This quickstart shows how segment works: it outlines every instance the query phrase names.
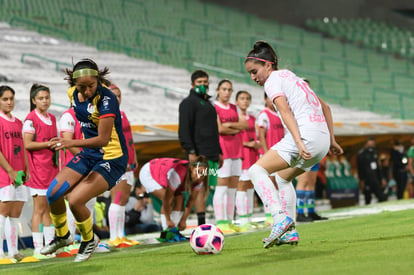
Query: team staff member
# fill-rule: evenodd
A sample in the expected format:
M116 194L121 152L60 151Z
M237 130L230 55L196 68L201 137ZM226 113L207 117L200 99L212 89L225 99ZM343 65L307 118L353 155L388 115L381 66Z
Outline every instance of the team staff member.
M388 200L386 196L381 190L381 176L379 166L378 157L378 153L376 149L375 150L376 143L375 139L370 137L367 140L364 147L358 153L357 160L358 174L360 183L360 187L363 191L365 198L365 204L370 204L372 197L372 193L374 193L379 202Z
M56 238L41 250L41 254L49 254L54 252L58 249L69 244L73 241L68 229L64 197L67 193L68 201L82 239L79 251L74 261L79 262L88 260L98 244L99 239L93 232L93 224L92 215L85 205L90 199L113 187L126 170L128 158L126 144L122 129L122 121L118 102L115 95L101 84L110 84L105 77L109 72L108 67L100 71L95 62L89 59L83 59L74 65L73 70L66 69L69 86L77 86L69 96L77 118L82 128L84 139L80 140L59 138L51 139L50 148L57 150L72 147L81 147L82 151L76 155L59 173L52 182L47 192L47 196L51 211L51 217L56 229Z
M211 96L208 95L209 81L209 76L205 71L197 70L191 74L191 89L189 95L179 104L179 138L181 146L185 150L187 157L190 162L194 162L198 156L203 155L208 158L209 170L209 185L213 186L217 185L217 171L222 162L222 155L219 141L219 137L217 121L217 114L215 108L210 101ZM206 194L200 191L195 204L199 225L205 223Z

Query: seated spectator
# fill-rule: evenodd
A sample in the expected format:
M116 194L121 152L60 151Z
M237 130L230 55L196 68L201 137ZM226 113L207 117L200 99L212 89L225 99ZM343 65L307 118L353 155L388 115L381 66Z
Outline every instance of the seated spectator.
M161 226L154 222L154 209L148 194L144 186L137 180L134 192L130 196L127 204L125 209L126 213L125 218L125 235L133 234L142 233L147 233L161 231Z

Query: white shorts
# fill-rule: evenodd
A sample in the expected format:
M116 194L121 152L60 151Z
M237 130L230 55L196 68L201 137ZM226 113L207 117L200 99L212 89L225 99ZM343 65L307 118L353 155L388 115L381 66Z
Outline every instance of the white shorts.
M4 202L11 201L22 201L26 202L28 199L28 191L26 186L22 185L16 187L13 185L9 185L4 187L0 188L0 201Z
M224 159L222 167L218 170L218 177L221 178L227 178L233 176L240 176L242 171L242 159L240 158L236 159Z
M135 179L134 176L134 172L132 171L128 171L126 172L125 172L117 182L117 183L121 181L126 180L128 185L133 186L134 186Z
M37 188L28 187L30 195L31 197L32 195L32 197L37 195L40 196L46 196L47 190L48 189L35 189Z
M248 174L248 169L243 169L241 174L239 178L239 181L250 181L250 178Z
M145 188L148 193L151 193L157 190L163 189L163 187L157 182L153 179L150 170L150 166L149 162L142 167L139 174L139 178L141 183Z
M327 154L329 150L330 146L330 134L318 131L305 131L301 132L303 141L307 150L311 153L312 157L310 160L304 160L298 157L298 150L293 138L289 132L283 137L281 141L272 146L271 149L277 151L280 156L292 167L296 167L301 169L305 171L309 171L313 166L324 158Z

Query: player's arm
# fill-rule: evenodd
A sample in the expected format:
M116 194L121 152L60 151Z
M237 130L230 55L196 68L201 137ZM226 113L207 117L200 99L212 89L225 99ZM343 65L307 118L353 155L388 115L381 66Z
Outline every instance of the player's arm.
M171 218L172 207L174 196L174 192L175 192L171 187L167 185L167 188L166 186L164 197L162 201L162 206L164 214L166 218L166 222L168 227L171 228L175 227L175 225Z
M72 147L93 148L97 148L106 146L109 143L115 118L115 116L107 116L105 117L101 117L99 121L98 132L98 136L81 140L77 139L72 139L54 138L50 140L50 148L57 150L60 149Z
M36 151L48 148L49 147L49 143L48 141L44 142L38 142L34 141L35 137L35 134L33 133L29 133L25 132L23 135L23 140L25 149L31 151Z
M294 141L297 146L299 153L299 157L304 158L302 159L308 160L312 158L312 156L307 150L301 138L299 130L296 119L295 119L291 110L288 104L285 96L277 96L273 101L279 111L282 119L292 136Z
M72 140L74 135L72 132L63 131L61 132L62 138ZM79 147L68 147L67 149L74 155L78 154L81 151Z
M222 124L218 116L217 117L218 130L219 134L224 135L232 135L236 134L240 132L240 130L232 128L229 127Z
M331 147L330 153L338 155L343 153L343 149L341 147L336 141L334 134L334 131L332 114L331 110L328 104L326 104L323 100L318 97L319 100L321 104L322 110L330 133Z
M248 126L248 122L243 115L240 114L239 116L239 120L236 122L227 122L222 124L223 126L228 127L233 129L242 130L248 129L249 125Z
M266 138L267 129L265 127L259 126L258 130L259 136L258 134L259 141L261 145L261 146L265 153L268 151L268 147L267 143Z
M0 165L8 174L12 182L14 183L16 179L17 175L17 170L16 172L4 156L2 152L0 150Z
M186 221L191 212L192 208L193 208L194 204L199 192L198 190L193 190L188 200L182 216L177 226L179 230L184 230L186 227Z
M196 127L194 124L194 112L193 108L191 104L188 100L184 100L179 106L179 127L178 132L179 136L179 140L182 147L188 154L195 154L195 146L193 142L194 127Z

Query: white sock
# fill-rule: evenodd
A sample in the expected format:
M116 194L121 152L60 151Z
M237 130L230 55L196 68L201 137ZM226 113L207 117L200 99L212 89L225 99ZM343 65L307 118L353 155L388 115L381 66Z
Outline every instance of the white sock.
M281 222L285 217L284 211L283 211L280 203L278 191L276 189L273 183L269 177L269 173L262 167L260 165L254 164L249 170L249 176L254 185L255 190L260 197L265 207L267 207L273 218L274 224Z
M75 236L76 230L76 225L74 216L69 207L67 205L66 210L67 218L67 222L69 230L72 236Z
M240 221L240 225L243 225L249 222L248 214L248 205L247 192L245 191L237 191L236 194L236 207L237 211Z
M3 258L4 256L3 243L4 239L5 225L6 217L5 217L2 215L0 215L0 258Z
M254 207L254 189L252 188L248 188L246 192L247 192L248 209L249 221L251 221L251 216L253 215Z
M34 249L33 255L37 255L40 254L40 250L43 246L43 233L41 232L32 232L32 236Z
M119 234L119 224L121 217L120 217L124 211L125 207L123 207L117 204L113 203L111 203L108 210L109 225L110 231L110 239L114 241L117 237L121 237L117 234Z
M178 226L178 222L179 223L181 218L183 214L183 211L172 211L170 217L171 215L171 218L175 225Z
M166 220L166 218L165 214L161 214L160 217L162 228L164 230L168 228Z
M236 191L238 190L235 188L228 188L227 191L227 204L226 208L227 212L227 218L231 223L234 218L235 206Z
M86 203L85 207L86 206L90 212L93 218L94 212L94 208L96 201L96 197L95 197L91 199Z
M52 224L51 226L44 226L43 229L44 240L45 244L49 244L54 238L55 234L55 228Z
M290 182L282 178L276 173L275 177L277 184L278 182L280 201L281 201L282 209L286 214L287 215L295 221L296 217L296 192L293 186L292 182Z
M215 188L215 192L213 198L213 207L215 215L216 222L220 221L224 221L227 220L227 212L225 206L226 195L228 187L226 186L216 186Z
M9 217L6 221L5 233L7 242L8 250L8 256L11 257L18 253L18 226L19 218L13 218Z
M122 238L125 237L125 206L120 206L121 210L120 214L119 212L118 222L117 233L118 237Z

